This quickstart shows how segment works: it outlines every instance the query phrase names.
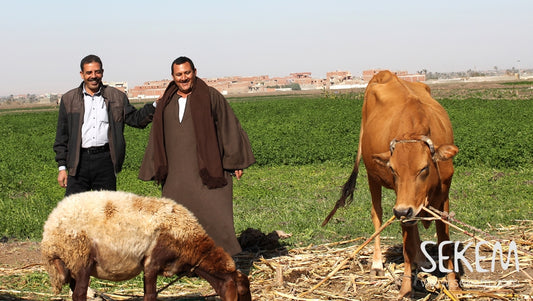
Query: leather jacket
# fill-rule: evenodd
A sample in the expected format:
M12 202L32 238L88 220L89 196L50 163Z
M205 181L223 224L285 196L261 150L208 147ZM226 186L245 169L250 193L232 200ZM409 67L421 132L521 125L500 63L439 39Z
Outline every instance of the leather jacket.
M105 102L108 114L109 126L108 138L111 157L114 165L115 173L120 172L124 161L126 145L124 135L124 124L138 128L145 128L152 120L155 109L152 103L147 104L143 107L139 109L130 104L126 94L113 87L102 85L101 92ZM62 96L59 111L55 141L53 147L56 154L55 159L59 166L66 166L68 171L69 175L75 176L79 162L81 145L81 132L83 121L84 111L83 81L80 86L67 92Z

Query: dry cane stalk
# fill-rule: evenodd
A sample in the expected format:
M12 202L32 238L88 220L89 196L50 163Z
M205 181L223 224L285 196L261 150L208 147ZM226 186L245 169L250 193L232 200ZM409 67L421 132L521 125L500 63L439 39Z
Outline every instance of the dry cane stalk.
M462 229L446 220L441 216L440 216L431 210L425 207L422 207L422 209L440 220L441 221L451 227L477 240L482 241L486 241L489 246L493 247L495 246L491 243L482 238L479 237L474 234Z
M474 234L467 231L451 223L445 219L441 216L440 216L432 210L425 207L422 207L422 209L429 213L440 220L441 221L451 227L477 240L486 242L487 244L493 248L494 248L494 245L490 242L483 238L479 237ZM527 253L517 249L517 253L519 253L523 255L528 255ZM458 221L455 218L454 221Z
M452 222L455 222L470 229L474 231L482 234L491 239L496 240L498 239L494 236L482 230L467 224L454 218L452 213L445 212L441 211L431 206L428 208L440 216L438 219L445 219Z
M302 297L312 292L323 284L339 271L339 270L345 266L347 262L351 260L368 244L388 226L395 220L395 216L393 216L385 223L371 236L362 244L356 249L350 257L345 259L329 274L321 281L309 290L298 295L300 297Z
M447 289L445 288L447 287L442 286L442 291L453 301L459 301L459 299L452 293Z

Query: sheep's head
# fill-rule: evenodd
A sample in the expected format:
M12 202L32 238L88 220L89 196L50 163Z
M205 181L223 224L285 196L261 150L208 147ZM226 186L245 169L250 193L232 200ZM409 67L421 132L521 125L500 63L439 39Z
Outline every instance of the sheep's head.
M214 274L210 274L201 268L197 268L195 273L209 282L223 301L251 301L250 283L248 277L238 270L234 270L233 272L221 274L220 273Z
M236 270L235 272L230 275L231 279L228 281L226 281L221 289L221 297L226 301L251 301L250 283L248 277L240 271Z

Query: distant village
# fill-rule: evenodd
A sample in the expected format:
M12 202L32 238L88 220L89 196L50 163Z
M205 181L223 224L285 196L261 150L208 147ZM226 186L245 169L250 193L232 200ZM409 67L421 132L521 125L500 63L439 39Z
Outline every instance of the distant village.
M327 72L325 78L313 78L311 72L292 73L285 77L271 77L267 75L243 77L237 76L214 78L201 78L224 95L235 96L259 93L265 93L289 91L322 90L321 91L365 88L370 79L382 69L364 70L360 76L354 76L348 71L337 71ZM411 82L446 80L465 81L473 77L488 78L504 77L508 79L516 79L527 75L530 70L519 70L513 69L501 71L496 68L494 70L482 72L469 70L465 72L434 73L423 70L413 74L406 71L393 71L398 77ZM105 84L112 86L126 93L132 102L157 99L164 92L171 79L148 81L140 85L129 88L127 82L106 82ZM43 95L25 94L0 97L0 104L19 103L58 104L62 95L57 93L52 93Z
M284 77L271 77L267 75L244 77L239 76L215 78L204 78L207 84L215 88L224 95L230 95L256 93L266 93L280 91L307 90L330 89L364 88L373 75L380 70L368 70L363 72L362 77L354 77L349 71L340 71L328 72L325 78L313 78L311 72L292 73L288 76ZM162 95L170 80L148 81L142 85L133 87L127 90L128 96L132 99L147 99L156 98ZM401 71L396 74L407 81L425 81L425 75L421 74L409 74L405 71Z

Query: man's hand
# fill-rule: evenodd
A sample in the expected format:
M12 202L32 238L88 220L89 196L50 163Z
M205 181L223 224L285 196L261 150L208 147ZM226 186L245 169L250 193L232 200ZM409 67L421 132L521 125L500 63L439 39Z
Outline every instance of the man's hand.
M68 175L66 170L60 170L58 174L58 176L57 180L60 186L64 188L68 187L67 186L67 181Z
M239 179L241 178L243 174L243 170L236 170L234 171L235 175L235 178L236 176L237 180L241 180Z

